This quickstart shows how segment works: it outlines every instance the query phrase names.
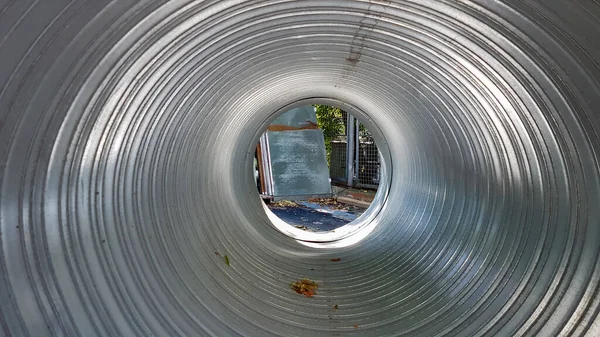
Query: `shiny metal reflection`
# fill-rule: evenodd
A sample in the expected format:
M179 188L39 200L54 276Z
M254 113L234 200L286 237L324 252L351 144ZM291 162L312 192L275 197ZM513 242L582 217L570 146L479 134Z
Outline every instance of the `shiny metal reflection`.
M599 118L600 94L600 6L594 1L173 1L0 1L0 336L356 336L600 336L599 260L600 246ZM274 229L256 196L251 169L254 144L273 113L294 104L331 100L356 108L359 118L379 128L378 144L385 144L386 187L368 221L348 235L320 243L295 240ZM304 277L320 282L317 296L308 299L289 290L289 282Z

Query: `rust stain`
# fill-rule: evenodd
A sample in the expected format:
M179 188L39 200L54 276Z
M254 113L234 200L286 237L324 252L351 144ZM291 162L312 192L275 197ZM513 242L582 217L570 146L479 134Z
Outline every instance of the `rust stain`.
M361 55L357 53L353 53L355 54L351 54L350 56L346 58L346 62L352 65L353 66L357 66L355 65L359 62L360 58Z
M256 150L258 167L260 184L261 191L261 195L266 193L265 182L265 178L263 165L262 160L262 149L259 141Z
M269 131L291 131L298 130L315 129L319 129L319 127L313 123L309 123L311 124L299 127L277 124L271 125L266 129Z

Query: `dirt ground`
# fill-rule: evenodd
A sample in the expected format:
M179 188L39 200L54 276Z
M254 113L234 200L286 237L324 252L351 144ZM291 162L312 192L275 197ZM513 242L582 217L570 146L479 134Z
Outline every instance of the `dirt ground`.
M324 199L318 198L312 198L307 201L285 201L273 202L267 206L280 218L291 225L304 230L317 232L322 231L332 231L354 220L364 212L365 208L349 205L339 202L333 198Z

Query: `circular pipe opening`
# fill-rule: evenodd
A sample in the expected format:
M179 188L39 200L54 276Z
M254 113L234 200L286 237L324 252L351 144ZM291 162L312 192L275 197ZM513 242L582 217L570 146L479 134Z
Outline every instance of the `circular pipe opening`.
M256 144L263 133L274 120L286 112L301 106L319 104L337 107L359 119L371 133L378 147L381 157L381 179L375 196L367 210L356 219L345 225L335 229L335 231L309 232L296 228L275 215L267 206L263 205L264 211L273 226L282 233L297 240L315 244L310 246L319 247L341 247L354 244L365 238L377 225L376 219L387 199L392 178L392 162L390 152L381 130L369 115L355 106L333 98L315 97L296 101L281 108L271 115L261 123L259 129L255 131L252 144ZM247 155L245 165L254 168L253 156ZM255 147L250 145L247 153L254 153ZM337 244L325 245L319 245L316 243L333 243ZM355 238L349 239L352 235Z

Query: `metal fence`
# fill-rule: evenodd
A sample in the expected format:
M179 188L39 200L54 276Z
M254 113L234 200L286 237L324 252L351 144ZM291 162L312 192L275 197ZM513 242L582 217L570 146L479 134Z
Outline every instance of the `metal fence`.
M344 133L336 137L331 141L330 166L330 175L332 183L345 186L377 189L381 176L380 166L381 164L379 151L373 137L363 124L351 115L344 114Z

